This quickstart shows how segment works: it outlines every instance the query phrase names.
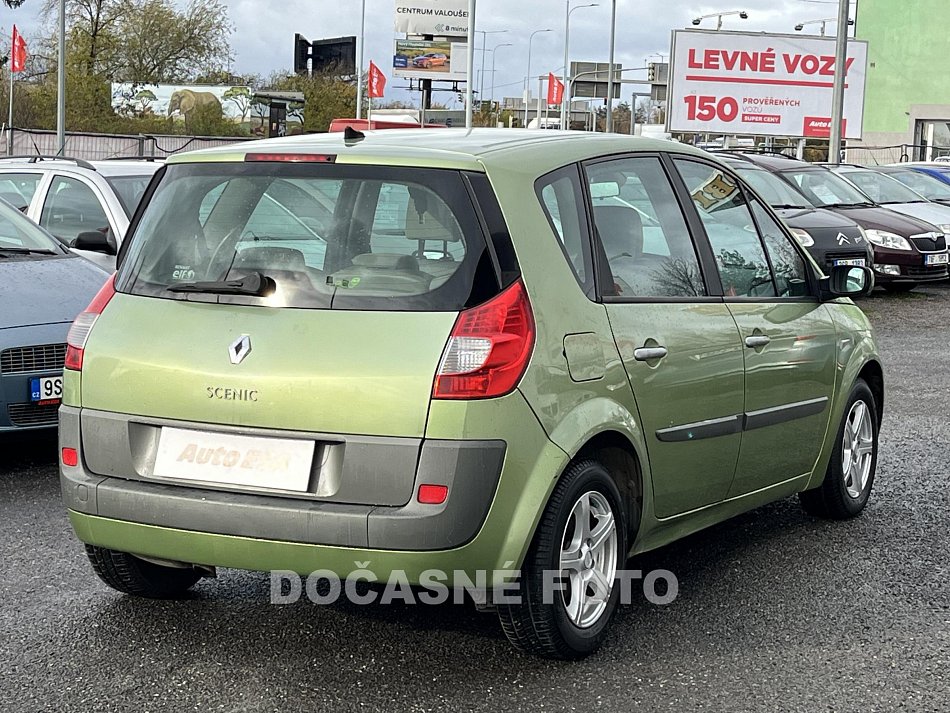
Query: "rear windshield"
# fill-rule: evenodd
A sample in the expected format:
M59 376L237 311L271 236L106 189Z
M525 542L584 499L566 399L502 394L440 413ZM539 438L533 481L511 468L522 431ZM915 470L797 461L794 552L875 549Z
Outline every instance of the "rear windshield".
M119 291L164 298L301 308L415 311L457 311L492 297L499 290L499 279L462 173L446 170L324 164L252 162L168 165L134 232L117 281ZM183 284L241 280L255 272L274 281L277 289L265 297L215 294L213 290L179 291Z
M106 179L117 195L127 216L131 217L139 203L153 175L143 175L113 176Z

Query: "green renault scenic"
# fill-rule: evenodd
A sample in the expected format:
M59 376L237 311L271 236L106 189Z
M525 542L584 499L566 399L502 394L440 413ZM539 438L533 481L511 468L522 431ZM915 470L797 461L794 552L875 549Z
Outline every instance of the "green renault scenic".
M884 376L870 325L849 298L870 292L874 278L866 268L841 266L824 276L769 207L730 168L704 153L675 143L600 134L523 130L401 131L287 137L171 157L152 182L121 249L118 271L75 322L69 336L60 430L62 490L71 521L98 577L121 593L174 598L219 567L296 573L369 571L382 583L398 572L412 585L490 581L479 606L497 612L505 633L519 649L555 658L578 658L597 650L622 595L618 581L628 559L765 503L797 494L807 513L834 519L852 518L864 509L875 476Z

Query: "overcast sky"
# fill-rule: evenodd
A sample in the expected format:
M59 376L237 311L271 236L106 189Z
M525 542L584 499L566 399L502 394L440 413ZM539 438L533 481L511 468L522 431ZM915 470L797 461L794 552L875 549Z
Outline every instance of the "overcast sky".
M796 23L836 15L838 0L722 0L618 0L617 25L617 61L627 67L641 67L649 54L669 52L670 29L689 26L691 18L715 11L746 10L750 18L725 17L723 29L792 32ZM235 31L231 39L235 57L233 72L264 74L292 67L292 38L296 31L311 39L359 34L359 0L282 0L276 3L259 0L225 0ZM532 48L532 75L559 71L563 62L564 0L478 0L476 27L481 30L509 30L504 34L488 35L487 48L503 42L513 46L497 49L496 96L519 96L526 72L529 33L547 27L553 31L536 35ZM574 4L600 2L599 6L574 11L571 22L571 60L607 61L611 0L573 0ZM393 0L367 0L366 58L375 60L389 76L393 45ZM8 33L15 22L28 39L38 29L40 0L29 0L18 10L2 9L2 26ZM390 79L389 87L401 87L408 81ZM450 104L454 95L446 94L435 97ZM492 77L487 74L485 84L487 93ZM818 34L818 25L805 30ZM714 27L715 18L702 25ZM476 54L476 68L480 67L480 57ZM636 88L625 88L624 95Z

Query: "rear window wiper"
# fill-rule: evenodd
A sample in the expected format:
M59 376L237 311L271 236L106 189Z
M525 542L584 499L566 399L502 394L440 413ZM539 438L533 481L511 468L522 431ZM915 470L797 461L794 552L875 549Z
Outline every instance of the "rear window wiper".
M229 295L268 296L276 290L276 284L273 279L259 272L253 272L238 280L176 282L166 287L167 291L179 293L199 293Z
M7 255L27 255L31 254L54 255L59 253L49 249L33 248L0 246L0 256Z

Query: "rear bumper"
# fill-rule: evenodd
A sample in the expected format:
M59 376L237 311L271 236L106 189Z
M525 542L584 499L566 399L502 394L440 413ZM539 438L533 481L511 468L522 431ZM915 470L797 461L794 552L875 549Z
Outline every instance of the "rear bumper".
M373 473L359 473L364 483L375 479L383 491L389 481L405 478L404 468L415 468L411 497L406 504L395 506L333 502L327 499L284 497L278 495L171 484L145 479L130 466L126 478L92 472L80 445L79 466L61 466L61 484L65 505L74 513L186 531L314 545L412 551L446 550L463 545L472 539L483 525L493 499L505 459L506 445L504 441L453 441L426 439L418 450L418 461L386 457L399 452L389 442L360 443L360 450L348 445L363 464L372 463ZM80 436L81 409L63 406L60 416L60 444L74 448L84 440ZM441 505L419 504L414 496L421 484L446 485L450 496ZM112 462L122 462L118 452Z
M425 443L458 445L491 444L489 451L507 442L497 481L484 460L475 479L488 479L489 485L473 483L489 502L487 516L468 498L458 497L462 481L448 465L445 474L454 477L446 506L460 509L444 512L460 519L452 525L419 518L418 504L388 507L349 505L167 485L128 478L93 475L85 465L80 444L80 467L60 469L63 494L75 532L85 543L162 560L262 571L286 569L303 575L324 568L344 577L364 565L382 581L398 570L414 585L430 570L445 572L456 581L458 571L473 581L484 571L488 577L520 567L550 493L570 457L548 438L523 396L517 390L504 398L466 403L450 401L433 403ZM79 443L77 408L63 407L60 434L60 445L74 447ZM319 523L326 513L350 514L350 528L338 528L335 535ZM177 495L196 501L180 511ZM425 506L434 518L439 516L443 506ZM270 528L260 530L249 518ZM216 512L214 522L205 513ZM468 465L463 471L475 474Z

